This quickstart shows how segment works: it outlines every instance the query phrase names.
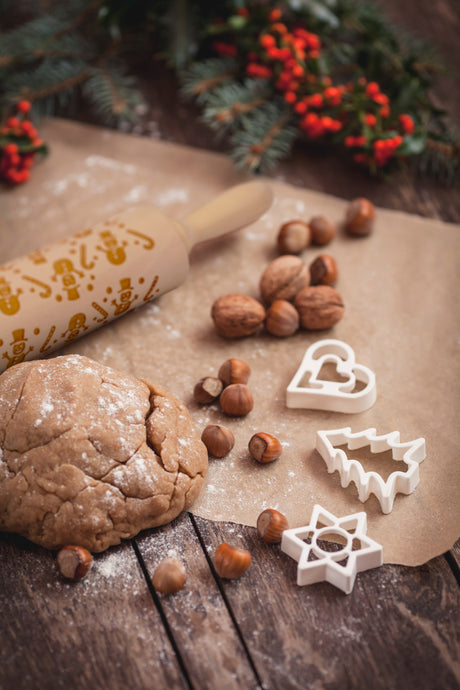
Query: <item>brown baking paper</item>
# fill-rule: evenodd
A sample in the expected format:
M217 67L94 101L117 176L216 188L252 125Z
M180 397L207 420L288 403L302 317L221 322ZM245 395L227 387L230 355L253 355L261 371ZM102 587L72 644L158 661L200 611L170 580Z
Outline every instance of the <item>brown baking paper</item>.
M379 208L373 235L357 240L340 233L326 249L308 248L302 255L307 264L324 251L335 256L340 272L337 286L346 304L344 319L328 332L301 332L285 340L263 333L241 340L226 341L216 334L209 314L214 298L232 291L258 297L258 280L265 267L276 256L275 239L282 221L322 214L335 221L343 219L346 201L270 180L275 197L273 208L251 227L193 249L188 280L181 287L69 345L63 352L78 352L122 371L157 382L185 401L199 429L210 423L223 423L233 430L237 443L225 459L211 461L206 485L192 512L205 518L254 525L260 511L269 506L285 513L291 527L307 525L315 502L338 516L365 510L368 517L368 535L383 545L384 562L418 565L449 549L459 535L460 516L459 411L457 384L459 358L458 261L460 245L460 227ZM51 147L51 156L35 168L28 185L2 193L1 262L63 238L129 207L151 202L172 218L180 218L221 191L245 179L224 156L58 120L50 120L40 129ZM349 427L355 432L374 427L379 435L398 429L402 442L424 436L428 455L420 466L420 482L411 496L397 495L392 513L384 515L373 494L366 503L359 502L354 484L342 489L338 473L328 474L323 458L314 450L316 430ZM357 361L376 372L378 399L372 408L356 415L286 408L285 391L308 346L322 338L342 339L354 349ZM216 374L221 363L231 356L246 360L252 368L250 384L255 400L254 410L244 419L224 418L217 405L199 406L192 399L193 386L200 377ZM278 436L285 448L279 460L267 466L252 462L246 448L251 435L262 430ZM401 467L383 454L380 465L387 473ZM363 451L356 453L368 469L378 469L379 455L368 465Z

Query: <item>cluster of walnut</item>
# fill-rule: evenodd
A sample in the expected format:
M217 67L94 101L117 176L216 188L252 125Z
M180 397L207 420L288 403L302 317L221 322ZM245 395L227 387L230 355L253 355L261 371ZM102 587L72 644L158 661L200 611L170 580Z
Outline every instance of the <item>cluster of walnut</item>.
M330 254L319 254L308 267L298 255L309 245L323 246L331 242L337 233L337 227L324 216L317 216L308 221L292 220L283 224L278 232L277 245L281 255L267 266L260 277L259 286L261 301L247 295L232 293L219 297L212 305L211 314L217 333L226 338L239 338L253 335L263 325L270 334L280 337L292 336L300 328L308 330L324 330L330 328L343 318L344 304L342 296L334 287L338 278L338 268L335 260ZM362 236L371 233L374 217L374 207L368 200L360 198L349 203L343 228L349 235Z

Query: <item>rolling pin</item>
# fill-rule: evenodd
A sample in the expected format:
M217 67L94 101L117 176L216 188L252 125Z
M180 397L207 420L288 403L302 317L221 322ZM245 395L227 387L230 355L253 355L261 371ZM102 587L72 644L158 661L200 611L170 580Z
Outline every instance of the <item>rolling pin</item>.
M11 366L29 359L40 358L153 299L179 286L186 278L189 267L189 252L195 244L240 228L257 220L272 204L272 192L266 184L254 181L231 188L179 222L166 216L158 208L142 206L117 215L51 246L37 250L0 267L0 372Z

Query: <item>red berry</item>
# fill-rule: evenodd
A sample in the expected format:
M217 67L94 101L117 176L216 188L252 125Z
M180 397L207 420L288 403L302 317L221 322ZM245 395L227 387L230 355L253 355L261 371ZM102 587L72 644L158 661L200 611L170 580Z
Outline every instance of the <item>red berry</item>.
M315 113L308 113L304 119L305 124L308 126L315 125L318 123L319 119L318 115Z
M275 31L280 34L286 34L288 31L286 26L282 23L276 22L271 26L272 31Z
M341 94L338 88L330 86L331 87L326 88L324 92L324 97L328 100L331 105L339 105L341 101Z
M282 14L281 10L279 8L275 8L270 11L269 16L269 21L272 22L276 22L281 18Z
M304 101L299 101L295 104L294 108L295 112L299 114L304 114L307 110L307 103Z
M319 51L321 44L320 38L315 34L307 32L305 38L307 44L311 52L312 51Z
M382 93L378 93L373 97L373 101L381 105L387 105L389 101L389 97Z
M413 118L406 114L401 114L399 117L399 121L401 128L404 133L409 135L412 134L415 128L415 124Z
M284 95L284 99L288 104L292 104L295 103L297 98L295 92L293 91L287 91Z
M293 75L297 77L302 77L304 74L304 70L302 66L298 64L295 64L292 70Z
M273 46L277 43L275 39L272 35L268 34L264 34L264 35L260 37L259 42L263 47L268 48Z
M313 107L316 108L321 108L323 105L323 98L320 94L316 93L318 94L313 94L312 96L308 97L308 105Z
M17 107L18 112L26 113L30 111L31 107L31 103L26 100L22 100L18 102Z
M332 121L330 125L330 131L335 132L337 132L341 130L343 126L343 125L341 121L336 119L332 119Z
M18 150L18 145L14 143L10 143L3 147L4 154L5 153L10 156L17 154Z
M371 96L374 96L380 92L380 88L377 82L369 82L366 87L366 93Z

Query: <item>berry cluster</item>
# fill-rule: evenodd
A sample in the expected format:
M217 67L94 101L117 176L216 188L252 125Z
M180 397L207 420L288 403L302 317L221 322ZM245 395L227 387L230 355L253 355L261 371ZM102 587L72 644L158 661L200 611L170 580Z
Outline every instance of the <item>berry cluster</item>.
M412 135L415 129L414 119L409 114L393 114L390 100L375 81L368 81L362 76L344 84L334 84L330 75L323 73L321 62L322 41L320 37L301 26L288 27L282 20L282 9L276 8L268 11L264 28L260 29L260 17L254 21L255 38L252 49L243 53L246 74L254 78L268 79L295 113L299 129L311 140L333 137L333 141L342 143L352 154L355 161L372 169L386 167L391 161L408 154L404 148L405 137ZM214 47L220 55L241 56L243 47L238 45L238 34L232 42L221 41ZM246 9L247 22L249 27L251 18Z
M29 179L31 169L37 154L46 152L46 148L42 139L38 138L38 133L31 120L26 118L31 108L29 101L23 100L16 104L16 114L8 117L4 125L0 128L0 180L9 184L15 185L23 183Z

